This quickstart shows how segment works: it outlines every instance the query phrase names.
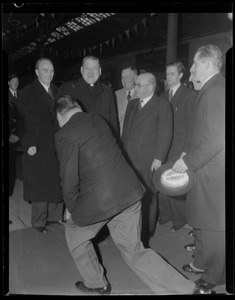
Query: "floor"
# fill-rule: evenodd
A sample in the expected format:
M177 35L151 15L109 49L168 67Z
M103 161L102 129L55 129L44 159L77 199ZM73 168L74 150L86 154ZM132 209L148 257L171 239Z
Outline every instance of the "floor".
M64 227L59 225L49 226L47 234L39 234L32 229L30 222L31 206L23 200L23 180L17 179L13 195L9 198L9 210L10 218L13 222L9 227L9 295L31 294L40 295L80 295L74 286L75 281L82 279L74 264L73 260L67 248L64 233ZM110 282L112 286L112 293L124 295L149 295L153 294L149 287L144 284L132 271L125 263L110 237L110 235L105 238L101 239L98 244L98 248ZM188 278L194 281L199 279L200 275L192 275L182 271L182 266L192 261L192 253L184 249L184 245L188 244L193 242L193 238L188 235L190 229L187 225L179 231L174 233L170 230L172 222L168 222L163 225L156 227L155 235L151 238L150 247L161 255L180 272ZM214 288L217 294L227 294L225 284Z

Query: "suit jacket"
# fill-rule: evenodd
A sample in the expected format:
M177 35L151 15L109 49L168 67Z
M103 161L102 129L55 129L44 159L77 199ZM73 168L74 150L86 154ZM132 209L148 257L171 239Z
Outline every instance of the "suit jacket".
M225 231L225 85L223 75L217 74L207 81L200 91L196 102L195 115L190 136L189 143L186 150L187 153L184 160L189 169L195 171L197 179L196 185L193 189L187 196L187 219L190 226L200 229L216 231Z
M172 136L172 110L169 102L162 98L153 95L153 96L145 105L141 110L138 109L139 99L135 99L129 102L127 108L124 123L122 139L124 148L131 162L135 168L144 178L145 183L150 187L152 179L151 169L151 165L154 159L155 158L163 162L167 156Z
M194 107L197 95L197 92L184 86L185 85L181 84L175 93L170 102L172 107L173 119L173 136L167 160L169 161L173 161L177 160L184 149L188 136L191 125L193 115L194 111ZM160 95L167 100L168 100L169 91L166 91Z
M82 106L83 110L86 112L96 112L106 120L110 127L114 135L119 136L119 129L117 112L116 101L113 91L109 87L102 83L98 80L92 88L85 82L83 78L81 78L78 80L71 81L61 85L58 90L57 97L65 95L69 95L76 98Z
M71 212L73 221L79 226L84 226L105 220L114 216L141 199L143 192L142 187L135 174L125 160L113 136L109 127L103 119L97 113L91 113L77 112L69 120L57 133L55 137L56 146L60 163L60 172L63 194L67 209Z
M120 135L122 135L124 119L126 110L128 103L126 89L123 88L116 91L115 92L117 104L118 113L119 125L120 131ZM134 92L131 98L131 100L137 98L136 93Z
M60 185L59 168L59 164L56 153L54 142L54 134L59 128L59 126L54 111L54 102L43 86L39 82L37 78L34 82L26 86L22 89L17 102L17 125L23 151L22 165L23 169L24 199L25 201L40 202L59 202L63 200ZM37 154L33 156L27 155L27 149L32 146L36 146L37 150ZM52 85L51 84L54 95L56 94L56 86Z

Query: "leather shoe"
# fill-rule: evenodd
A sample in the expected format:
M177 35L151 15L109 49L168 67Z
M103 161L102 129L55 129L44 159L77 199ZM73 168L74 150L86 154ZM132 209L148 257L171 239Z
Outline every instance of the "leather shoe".
M174 225L171 227L171 231L174 232L178 231L183 228L183 225Z
M198 286L202 286L203 287L211 290L216 287L216 285L206 281L200 278L201 279L196 280L195 282Z
M46 233L49 231L44 227L35 227L35 230L40 233Z
M192 244L188 244L184 246L185 249L189 251L194 251L195 249L195 245L193 242Z
M216 292L203 286L197 285L196 284L193 294L216 294Z
M111 286L109 282L105 287L97 288L90 288L85 286L83 282L79 281L75 283L76 288L83 292L88 293L96 293L105 295L106 294L110 294L111 292Z
M202 271L196 270L198 269L194 269L189 265L191 264L187 264L183 266L182 269L182 270L190 273L194 275L202 274L204 273L203 269Z
M46 224L50 226L51 225L57 224L58 225L62 225L66 224L66 221L62 220L57 220L59 221L47 221Z

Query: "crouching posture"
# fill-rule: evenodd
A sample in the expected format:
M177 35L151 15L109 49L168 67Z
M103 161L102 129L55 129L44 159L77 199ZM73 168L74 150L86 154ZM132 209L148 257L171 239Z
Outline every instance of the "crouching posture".
M111 294L111 286L104 273L104 269L99 262L91 240L95 237L102 227L106 224L114 242L119 249L125 261L130 267L151 289L156 294L191 294L200 292L193 282L187 279L172 267L155 252L151 249L145 249L140 239L141 227L141 199L144 191L142 186L135 174L124 158L106 122L95 113L87 113L83 112L77 101L69 96L63 96L58 98L55 104L56 115L61 129L56 133L55 138L56 147L60 164L60 171L62 190L68 214L68 220L64 230L69 250L84 281L79 281L74 284L83 293Z

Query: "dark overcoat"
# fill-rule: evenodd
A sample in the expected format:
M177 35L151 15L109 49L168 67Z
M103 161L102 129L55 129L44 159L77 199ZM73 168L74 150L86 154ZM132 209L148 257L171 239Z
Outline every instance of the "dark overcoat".
M144 179L145 182L149 188L152 183L152 177L151 166L154 159L157 159L163 162L167 155L171 141L172 135L172 111L169 101L154 95L144 106L141 110L138 109L139 99L134 99L128 103L124 121L122 140L125 151L134 167Z
M188 146L186 150L187 154L183 158L189 169L195 171L197 181L195 186L191 192L187 195L187 206L186 215L188 224L194 228L215 231L225 231L225 88L224 79L221 74L217 74L207 81L200 91L197 99L194 120Z
M17 111L18 117L17 124L23 151L22 163L23 173L24 200L34 202L58 202L62 201L62 194L60 184L59 169L59 165L54 142L54 135L59 128L57 120L53 109L54 102L43 86L39 82L37 78L34 82L23 88L17 101ZM36 146L37 150L37 154L33 156L27 155L27 149L32 146ZM51 84L53 93L56 94L56 86L52 85Z
M179 157L185 147L191 125L194 111L194 107L196 100L197 92L192 89L185 87L182 83L175 93L170 102L172 107L173 119L173 136L172 141L170 146L170 150L167 159L169 161L176 161ZM160 95L168 101L169 93L170 92L166 91Z
M60 86L58 90L57 97L63 96L65 95L69 95L76 98L82 106L84 112L96 112L106 120L110 127L114 135L117 137L119 136L119 128L118 119L117 106L116 99L113 92L109 87L97 80L93 87L86 83L82 77L80 79L64 83Z
M76 225L84 226L105 220L114 216L141 199L143 194L143 189L134 172L126 162L107 123L97 113L91 113L79 112L74 114L64 126L59 130L55 136L56 146L60 163L60 172L63 195L67 208L72 215L72 218Z

